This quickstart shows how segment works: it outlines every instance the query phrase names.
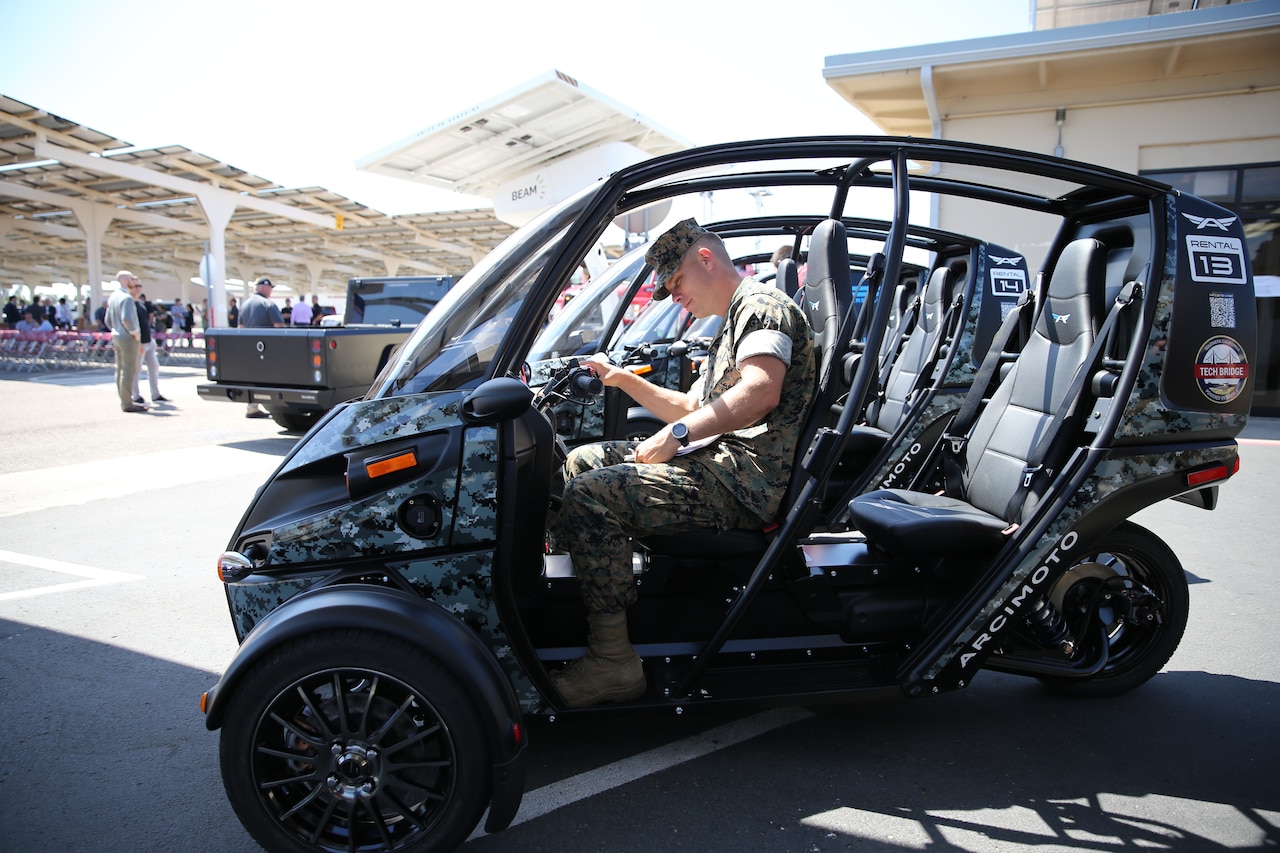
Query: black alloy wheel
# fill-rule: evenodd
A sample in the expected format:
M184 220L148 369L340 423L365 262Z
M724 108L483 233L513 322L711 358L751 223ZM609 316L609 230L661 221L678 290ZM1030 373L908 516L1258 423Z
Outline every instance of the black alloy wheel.
M1074 659L1085 661L1096 660L1105 647L1108 660L1099 672L1083 678L1042 676L1040 680L1058 693L1080 696L1109 696L1129 691L1153 677L1170 659L1184 634L1189 612L1189 593L1183 566L1170 548L1154 534L1128 520L1104 536L1053 585L1049 598L1064 618L1078 646Z
M353 631L302 638L272 651L237 685L227 712L220 748L223 782L235 811L254 838L270 851L392 851L406 853L454 849L477 824L488 798L488 748L475 713L458 683L439 663L411 644L369 631Z

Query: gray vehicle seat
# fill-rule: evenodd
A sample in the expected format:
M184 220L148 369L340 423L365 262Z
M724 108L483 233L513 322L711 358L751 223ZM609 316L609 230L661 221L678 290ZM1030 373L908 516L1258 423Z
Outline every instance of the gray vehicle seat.
M817 407L819 398L830 393L831 386L840 384L835 376L841 329L853 297L852 276L849 268L847 234L844 223L828 218L816 226L810 240L806 285L797 295L801 309L808 319L814 334L814 347L817 360L818 385L813 408Z
M930 275L914 325L890 367L880 395L868 406L865 423L854 428L850 437L849 449L858 454L877 452L904 421L919 396L918 390L930 382L932 369L944 337L948 332L951 301L951 271L946 267L939 267Z
M800 286L799 277L799 268L795 260L790 258L785 258L779 262L775 279L775 285L789 296L794 299Z
M1048 285L1048 292L1028 342L982 412L957 458L963 494L934 495L898 489L874 490L849 502L851 520L871 542L893 553L941 554L999 549L1012 526L1020 522L1036 496L1023 488L1025 468L1042 435L1049 431L1082 366L1087 362L1099 326L1098 309L1104 302L1106 250L1097 240L1085 239L1072 242L1062 251ZM1061 454L1065 441L1074 442L1075 437L1064 433L1055 437Z

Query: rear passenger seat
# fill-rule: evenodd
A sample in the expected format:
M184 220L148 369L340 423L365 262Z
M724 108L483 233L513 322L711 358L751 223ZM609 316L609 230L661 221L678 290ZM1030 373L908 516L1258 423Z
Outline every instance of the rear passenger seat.
M855 426L849 438L848 451L861 456L875 455L904 422L921 395L921 391L931 383L941 347L946 344L962 305L954 298L951 271L948 267L940 267L931 274L925 289L915 325L893 362L880 396L869 405L865 424Z

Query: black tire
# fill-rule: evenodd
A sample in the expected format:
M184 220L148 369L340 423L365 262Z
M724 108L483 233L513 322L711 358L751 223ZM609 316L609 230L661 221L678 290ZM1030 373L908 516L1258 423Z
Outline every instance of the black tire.
M642 440L650 437L663 428L665 423L655 418L649 417L629 418L625 425L623 439L630 440Z
M306 433L318 420L321 413L312 411L302 412L294 410L278 409L269 408L268 411L276 424L289 431Z
M1080 678L1044 676L1039 679L1057 693L1090 698L1124 693L1146 682L1164 667L1175 651L1183 635L1189 614L1189 593L1185 574L1179 559L1165 543L1149 530L1127 521L1103 537L1054 584L1049 597L1065 619L1080 647L1076 659L1094 660L1104 642L1109 656L1106 664L1096 675Z
M227 710L220 743L220 762L226 794L245 828L266 850L295 853L359 850L404 853L451 850L463 842L476 825L489 799L489 750L478 718L461 685L439 662L411 643L370 631L352 630L303 637L271 651L238 682Z

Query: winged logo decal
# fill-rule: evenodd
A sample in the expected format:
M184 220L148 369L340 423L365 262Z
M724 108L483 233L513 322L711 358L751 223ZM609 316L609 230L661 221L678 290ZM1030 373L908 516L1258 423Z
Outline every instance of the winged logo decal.
M1207 228L1215 228L1224 232L1228 230L1228 227L1237 221L1237 216L1225 217L1220 219L1216 218L1195 216L1184 212L1182 215L1194 224L1198 230L1203 230Z

